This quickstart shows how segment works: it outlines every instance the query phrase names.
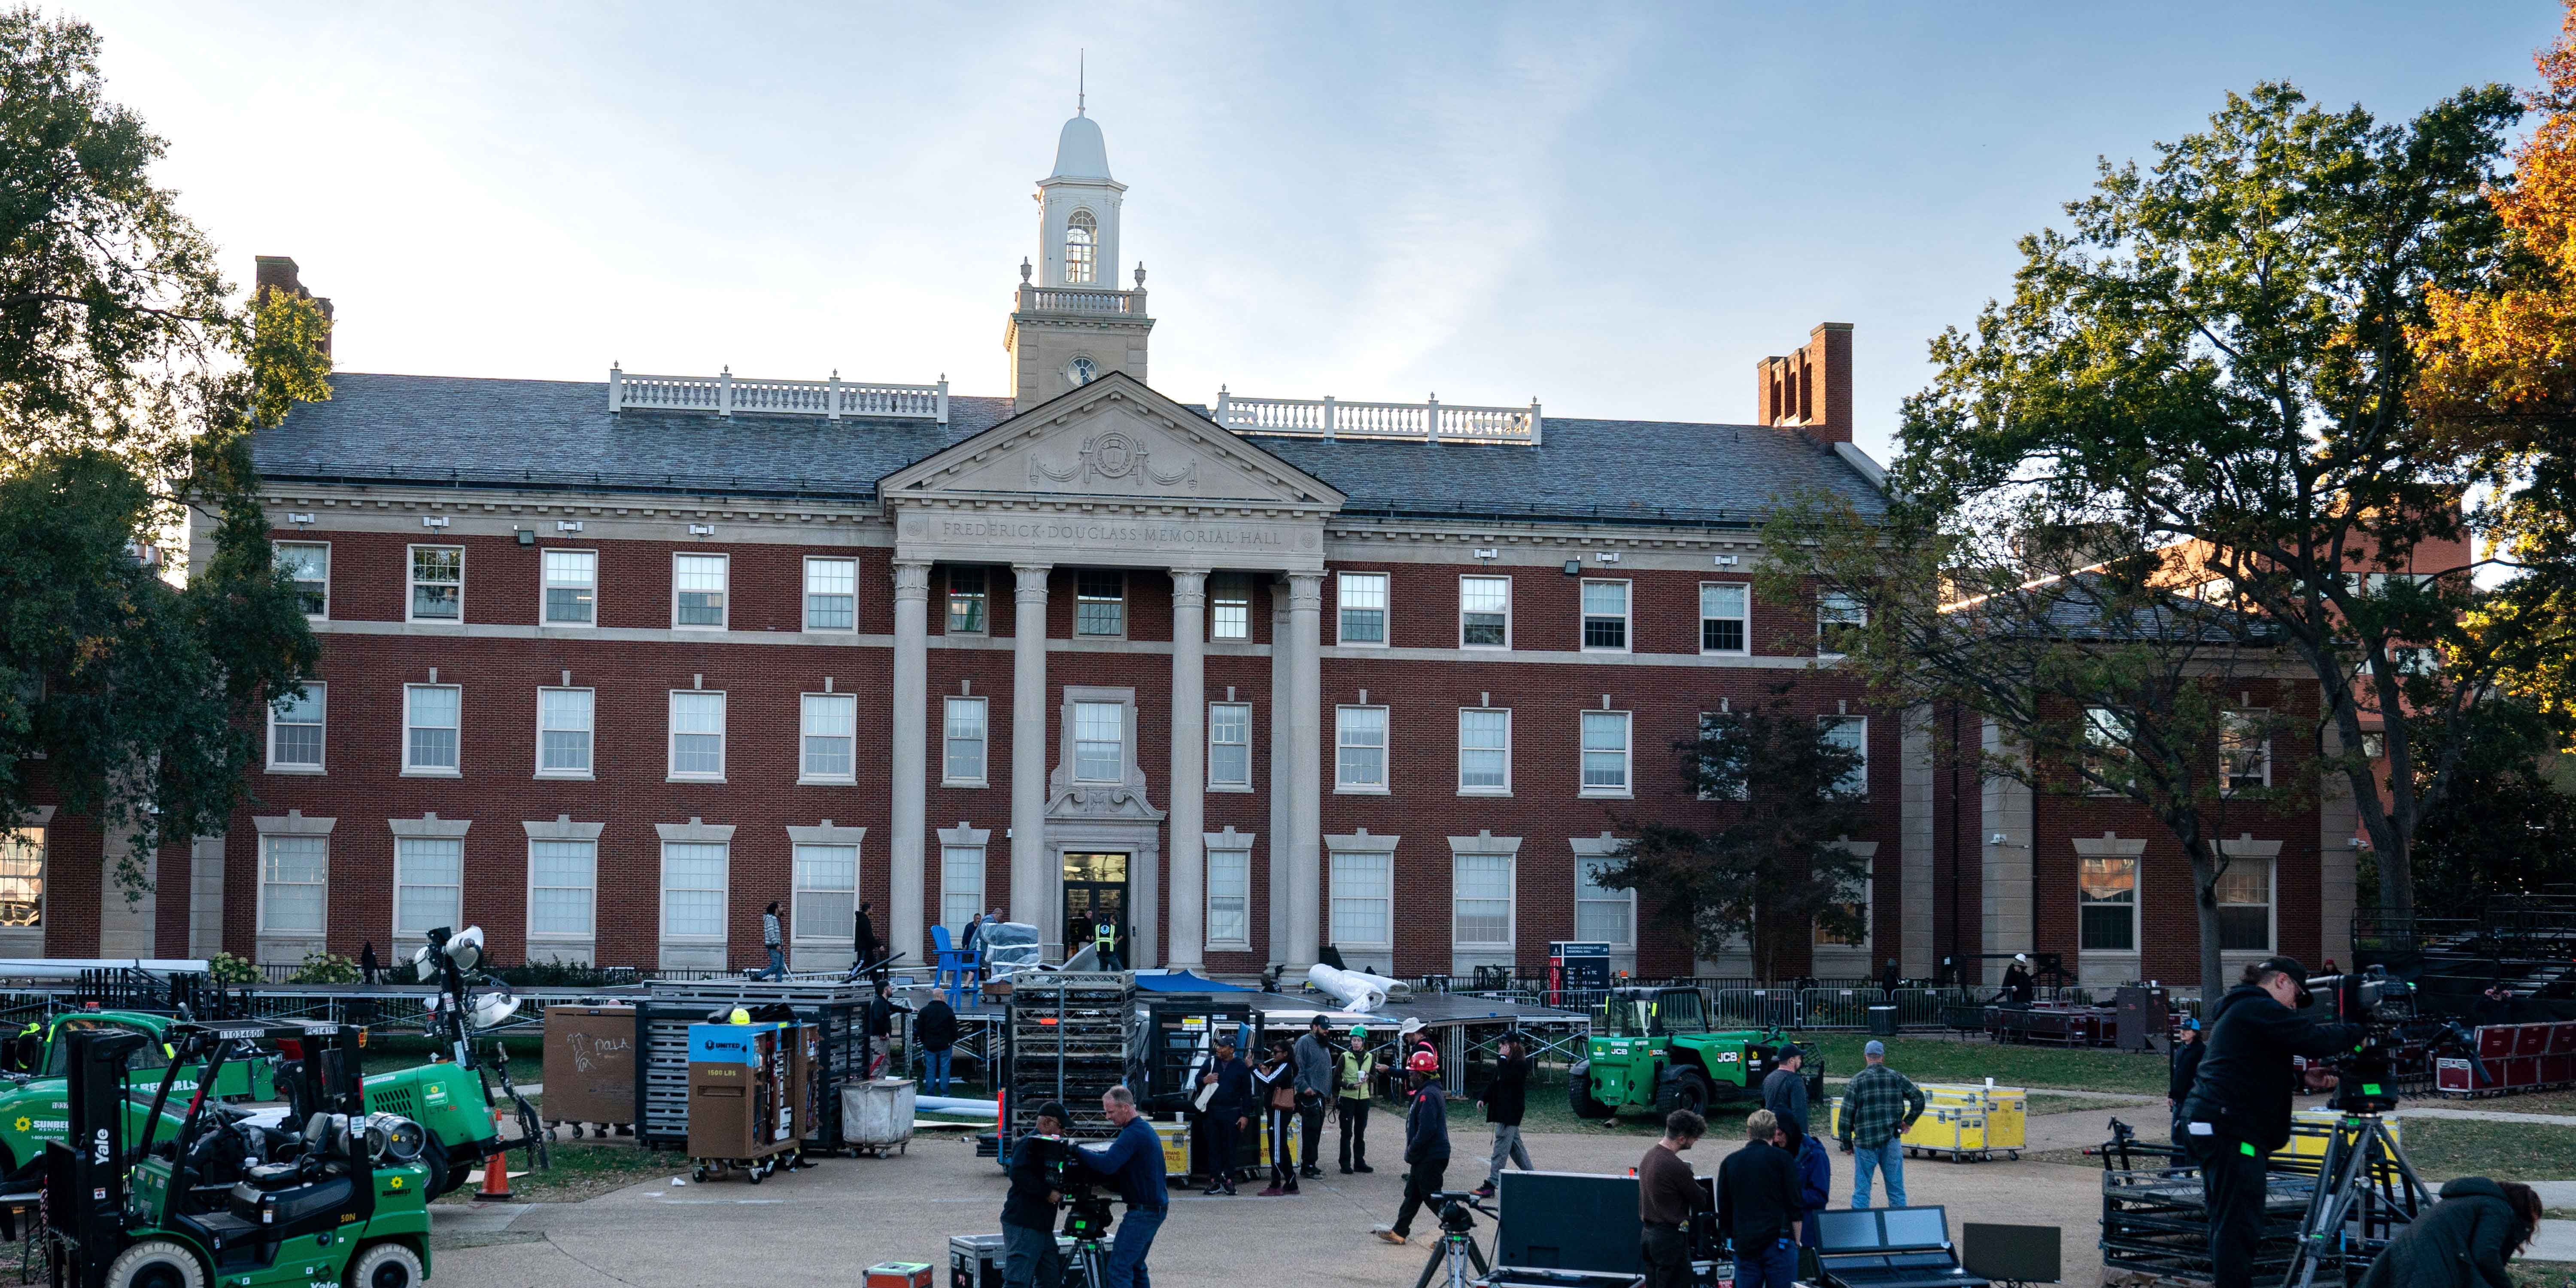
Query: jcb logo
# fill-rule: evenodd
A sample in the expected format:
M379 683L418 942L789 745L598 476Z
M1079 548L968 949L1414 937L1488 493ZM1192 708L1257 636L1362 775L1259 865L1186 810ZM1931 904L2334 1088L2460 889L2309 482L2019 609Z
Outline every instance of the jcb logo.
M1742 1057L1740 1052L1717 1052L1712 1054L1711 1058L1714 1063L1727 1064L1736 1064L1741 1062Z

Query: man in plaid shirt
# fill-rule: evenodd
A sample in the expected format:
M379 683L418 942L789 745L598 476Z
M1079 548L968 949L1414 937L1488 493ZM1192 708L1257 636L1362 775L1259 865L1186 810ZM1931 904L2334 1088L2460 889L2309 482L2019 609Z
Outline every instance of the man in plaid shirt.
M1872 1170L1884 1171L1891 1207L1907 1207L1902 1170L1904 1153L1901 1138L1926 1109L1927 1097L1911 1080L1886 1065L1884 1043L1873 1039L1864 1046L1866 1067L1848 1083L1840 1108L1838 1137L1844 1152L1855 1154L1855 1186L1851 1203L1853 1210L1869 1208Z

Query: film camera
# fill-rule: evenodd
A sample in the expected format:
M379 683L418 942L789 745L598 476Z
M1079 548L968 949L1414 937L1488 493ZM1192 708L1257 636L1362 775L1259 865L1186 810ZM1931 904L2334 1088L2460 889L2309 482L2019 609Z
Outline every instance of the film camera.
M2383 1113L2395 1107L2400 1098L2396 1088L2397 1068L2402 1051L2424 1046L2424 1036L2413 1031L2418 1027L2414 985L2386 975L2383 968L2374 966L2363 972L2313 977L2306 983L2310 993L2323 998L2337 1021L2364 1026L2365 1038L2356 1048L2325 1060L2338 1078L2330 1108L2347 1113Z
M1035 1149L1051 1186L1061 1194L1066 1217L1063 1234L1081 1243L1106 1240L1113 1218L1111 1212L1112 1198L1098 1189L1092 1175L1080 1166L1076 1143L1063 1137L1034 1135L1024 1138L1024 1147Z

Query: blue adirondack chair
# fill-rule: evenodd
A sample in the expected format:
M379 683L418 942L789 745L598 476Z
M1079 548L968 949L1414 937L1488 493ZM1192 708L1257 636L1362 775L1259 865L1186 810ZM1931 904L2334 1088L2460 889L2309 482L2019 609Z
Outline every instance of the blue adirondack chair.
M948 927L941 925L933 925L935 961L933 990L945 989L950 1006L954 1008L964 1004L960 998L980 1002L980 951L954 948Z

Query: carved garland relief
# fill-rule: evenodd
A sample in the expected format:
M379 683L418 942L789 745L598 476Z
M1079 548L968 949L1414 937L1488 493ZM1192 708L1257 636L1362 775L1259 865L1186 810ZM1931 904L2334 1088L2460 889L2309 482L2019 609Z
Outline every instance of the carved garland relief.
M1072 482L1078 478L1086 486L1096 478L1119 480L1138 474L1160 487L1197 486L1197 463L1191 460L1183 470L1169 474L1151 467L1148 450L1141 439L1122 431L1110 430L1085 438L1078 452L1078 463L1059 470L1043 463L1034 450L1029 457L1029 479L1032 487L1043 487L1045 481Z

